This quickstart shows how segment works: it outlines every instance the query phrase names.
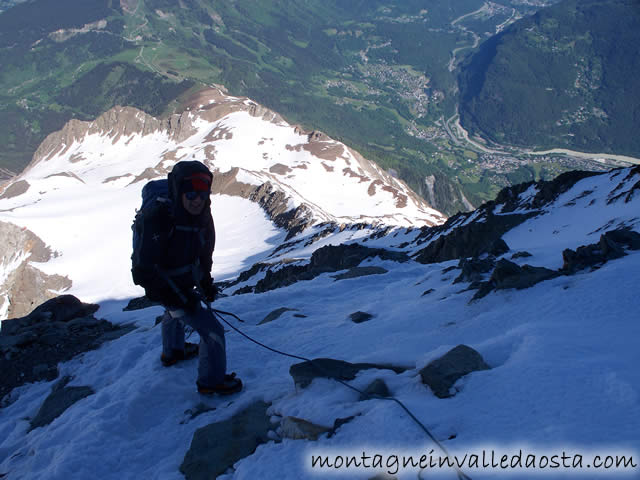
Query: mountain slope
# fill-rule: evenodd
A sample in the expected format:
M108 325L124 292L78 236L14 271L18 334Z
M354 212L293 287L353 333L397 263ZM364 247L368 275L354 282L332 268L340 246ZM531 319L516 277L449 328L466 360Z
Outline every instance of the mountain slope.
M156 117L170 114L180 107L182 96L214 84L223 85L235 95L247 96L283 115L291 123L299 123L309 130L319 129L350 146L386 169L393 168L403 180L440 210L451 214L490 199L505 183L504 172L498 167L491 176L478 174L482 162L474 155L454 138L444 120L454 115L457 98L456 65L479 41L512 22L555 0L524 2L509 0L487 3L480 0L379 1L359 2L280 0L217 2L210 0L185 0L178 2L159 0L85 0L75 8L76 0L34 0L16 6L0 14L0 127L0 167L20 173L41 141L72 118L88 121L117 105L134 106ZM558 163L549 163L548 169L558 173Z
M462 124L469 130L495 142L528 147L565 147L582 151L618 153L638 156L640 144L635 133L640 125L640 92L636 82L629 80L640 75L640 64L637 59L637 46L640 41L640 13L636 2L627 0L587 1L566 0L518 22L500 34L485 42L462 71L460 111Z
M0 197L2 218L27 228L47 243L56 258L36 268L46 273L52 269L65 276L76 267L68 265L57 271L51 264L66 264L65 260L81 241L91 246L80 261L86 266L93 264L92 258L107 242L117 242L124 250L131 242L130 223L138 206L141 190L147 180L164 176L178 160L200 160L210 166L215 175L214 192L250 199L261 205L278 227L286 229L289 237L316 223L348 224L362 222L390 225L433 225L444 221L446 217L431 208L402 182L341 144L318 132L305 132L284 122L278 115L245 98L229 97L215 88L192 98L185 112L160 120L130 107L116 107L92 122L71 121L60 131L50 135L37 151L31 164L24 173L4 186ZM95 287L96 275L114 276L129 269L127 256L114 260L108 273L86 268L72 280L84 297L101 298L106 292L87 293ZM50 297L44 285L23 294L7 285L3 288L4 308L12 296L13 316L29 313L15 308L21 295L42 299ZM26 258L27 252L19 248L6 252L5 269L18 268L15 258ZM107 203L115 213L108 221L96 218L94 213ZM120 299L130 287L113 283L108 294ZM76 237L67 234L77 224L91 225ZM63 221L57 212L75 204Z
M636 244L607 244L622 257L600 257L602 250L580 250L579 246L598 243L603 232L628 228L637 235L640 173L637 167L597 175L571 174L548 183L528 184L504 190L494 202L435 227L411 228L318 222L294 234L275 227L253 201L217 194L212 198L220 242L214 256L214 275L228 286L214 306L246 320L238 328L258 340L291 354L397 366L397 370L365 368L348 382L362 390L379 378L453 454L494 449L497 456L522 449L527 454L582 455L584 471L574 473L602 479L601 470L587 469L594 455L628 455L638 463L640 404L636 340L640 332L636 319L639 257ZM289 368L300 361L266 351L232 331L227 334L229 367L246 381L245 391L230 399L200 397L195 390L195 360L167 369L160 365L160 330L154 326L159 307L124 312L122 308L141 291L130 283L128 220L139 201L139 185L126 176L103 185L101 179L143 170L143 162L126 155L99 160L100 142L112 142L119 133L112 136L84 134L84 145L93 145L96 156L66 163L80 143L67 143L67 151L44 157L24 175L30 186L26 192L0 201L1 217L33 230L62 255L47 264L49 272L67 273L74 282L69 292L101 303L100 316L118 324L134 324L135 331L59 366L60 376L72 378L68 387L90 387L94 393L75 402L48 425L31 429L31 424L55 381L17 387L0 410L0 473L7 478L201 478L212 473L189 469L185 457L193 455L201 429L230 419L251 405L268 403L266 422L273 431L256 450L240 459L217 478L317 478L329 473L311 469L311 454L387 455L381 469L403 478L416 478L417 471L397 471L392 455L440 455L440 451L396 403L376 399L360 401L358 394L327 378L315 378L309 386L294 386ZM460 343L478 350L491 369L471 373L454 383L449 398L439 398L422 382L421 369ZM311 279L244 294L237 293L281 272L292 278L295 266L311 274L313 261L326 268ZM522 289L507 288L509 279L527 277L526 264L551 270L557 275ZM334 431L311 440L296 438L288 426L294 417ZM495 245L492 227L511 221L502 238L509 246L489 258L481 248ZM347 248L365 254L358 268L341 268ZM567 266L568 248L595 262L591 267ZM369 479L379 472L365 468L342 470L351 478ZM480 258L459 260L470 239L478 245ZM495 478L498 472L462 467L473 478ZM47 177L57 163L73 170L76 176ZM208 448L238 440L238 433L216 438ZM373 315L362 324L351 320L357 311ZM122 135L133 149L145 137ZM85 231L96 229L104 239L99 243ZM507 260L521 268L504 275ZM338 208L318 202L316 213ZM183 140L181 153L197 151ZM490 287L483 297L476 296L485 283ZM514 472L499 470L500 475L513 479ZM427 257L435 252L441 259L431 263ZM248 268L261 261L262 271ZM151 134L167 142L165 133ZM476 260L489 266L479 271ZM267 129L288 128L269 123ZM168 169L174 159L161 162ZM520 471L528 479L533 470Z

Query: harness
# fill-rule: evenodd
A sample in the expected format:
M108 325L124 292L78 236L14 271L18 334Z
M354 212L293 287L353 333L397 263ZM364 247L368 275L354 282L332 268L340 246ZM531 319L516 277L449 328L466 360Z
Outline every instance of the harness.
M154 265L154 269L176 294L184 304L188 304L188 300L175 282L172 277L178 277L190 273L192 277L195 286L198 291L201 291L200 278L201 276L200 259L198 255L196 255L195 261L189 264L179 267L171 269L163 269L157 264ZM193 227L177 225L168 233L170 238L175 230L194 233L198 232L198 239L202 248L205 244L205 227Z

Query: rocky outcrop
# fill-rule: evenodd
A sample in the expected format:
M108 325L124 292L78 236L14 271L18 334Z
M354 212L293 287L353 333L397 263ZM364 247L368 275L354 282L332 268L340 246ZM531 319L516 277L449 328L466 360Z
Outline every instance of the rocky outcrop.
M343 273L332 277L337 281L340 280L350 279L373 275L378 275L388 273L388 270L384 268L375 266L367 266L363 267L354 267Z
M601 172L579 171L572 171L564 173L549 181L528 182L505 188L499 192L495 199L487 204L491 209L496 205L503 205L501 212L512 212L520 208L539 209L553 202L557 197L571 188L579 181L589 177L602 174ZM523 200L520 195L531 188L533 185L537 193L529 198Z
M384 380L380 379L376 379L371 383L367 386L360 398L360 401L378 397L387 398L392 396L390 391Z
M79 354L96 348L106 341L114 339L130 331L132 327L116 326L105 320L96 319L93 315L100 306L83 303L72 295L64 295L52 299L42 304L27 316L3 321L0 330L0 400L14 388L23 384L43 380L53 380L58 376L57 363L69 360Z
M281 421L277 433L282 438L287 438L295 440L303 440L316 441L321 436L326 434L327 438L331 438L341 426L347 424L356 417L339 418L334 421L331 427L319 425L313 423L307 420L301 418L290 416L284 416Z
M506 259L501 259L496 265L489 280L485 282L477 282L471 286L478 289L471 301L474 301L484 297L494 290L509 289L524 289L529 288L539 283L562 275L562 272L557 271L541 267L537 267L526 264L521 266Z
M297 440L303 439L313 441L317 440L320 436L330 432L332 427L321 426L300 418L291 416L288 416L283 418L280 424L280 428L278 432L281 437Z
M458 266L461 271L460 275L454 280L454 284L462 282L478 282L482 280L483 276L492 270L495 266L495 257L491 256L482 259L476 258L472 258L468 259L464 258L459 261Z
M579 247L574 251L570 249L563 250L563 266L561 270L564 273L574 273L583 269L600 265L610 260L623 257L625 253L624 247L633 250L640 250L640 234L629 229L619 229L607 232L601 236L598 243Z
M404 253L391 251L379 248L371 248L356 244L341 245L337 246L329 245L316 250L312 255L308 265L290 265L275 271L268 270L264 278L255 285L254 292L259 293L287 286L302 280L310 280L323 273L334 272L356 267L366 258L379 257L384 260L391 260L401 262L408 261L408 256Z
M27 192L31 185L25 180L20 180L16 182L9 184L6 189L4 189L0 195L0 199L9 199L20 195Z
M290 198L282 191L275 188L273 184L267 182L259 186L242 183L237 180L238 167L223 173L215 172L212 187L212 194L224 194L246 198L259 204L276 226L285 229L288 233L287 240L304 230L313 220L313 214L307 205L302 204L295 208L290 208Z
M351 363L344 361L327 358L319 358L292 365L289 371L294 381L295 385L301 388L307 387L316 378L327 378L345 381L353 380L360 371L370 369L386 369L394 371L396 373L402 373L408 369L403 367L384 364L364 363Z
M423 383L428 386L438 398L447 398L453 396L451 389L457 380L466 375L472 372L486 370L490 369L480 354L472 348L465 345L458 345L443 356L431 362L427 366L420 370L420 375Z
M475 301L487 295L493 290L508 289L522 289L529 288L541 282L563 275L570 275L587 268L597 268L608 261L626 256L625 248L632 250L640 250L640 234L629 229L625 228L609 231L602 235L598 243L579 247L575 250L567 249L563 251L563 266L559 271L525 264L521 266L504 258L497 262L488 281L482 282L479 275L464 273L455 281L473 281L471 288L479 289L471 301ZM473 265L481 265L481 269L485 274L490 264L491 258L480 261L471 261ZM460 264L468 265L466 260Z
M288 311L298 311L298 309L293 308L281 307L269 313L258 325L262 325L273 321L280 317L283 314Z
M30 430L48 425L61 415L74 404L83 399L95 393L91 387L86 386L72 387L66 385L71 381L71 377L66 376L54 385L50 394L45 400L34 418L30 420Z
M349 319L353 322L359 324L359 323L363 323L369 321L374 318L374 315L367 312L358 311L349 315Z
M491 276L490 281L495 289L523 289L528 288L542 281L557 277L560 273L543 267L537 267L529 265L520 266L515 263L505 259L501 259L497 264Z
M199 429L195 432L190 446L180 467L180 471L187 480L207 480L215 478L224 473L238 461L252 454L259 445L269 441L268 433L271 429L270 417L266 413L270 405L262 401L258 401L227 420L209 425Z
M533 214L515 214L503 216L497 215L487 212L482 221L472 221L454 228L455 224L461 220L456 217L437 230L446 231L453 228L449 233L440 236L418 252L415 256L415 260L423 264L444 262L449 260L473 257L479 257L484 254L489 254L497 256L507 252L509 248L501 237L508 231L530 218Z
M9 318L24 316L30 312L39 304L55 296L57 292L63 291L71 287L71 282L68 278L56 275L47 275L35 267L32 263L42 263L46 262L56 255L44 242L31 231L6 222L0 222L0 277L3 281L0 285L0 317L5 316Z
M500 255L508 251L508 247L501 238L507 232L530 218L539 214L541 209L555 200L558 196L567 191L582 179L603 174L599 172L573 171L562 174L550 181L530 182L504 188L498 194L495 200L485 203L473 212L458 214L450 218L442 225L428 228L424 227L416 240L418 244L430 242L427 246L419 251L415 257L416 261L427 264L462 258L479 257L484 254ZM524 196L521 195L532 188L536 191L530 195ZM525 213L512 213L522 209ZM494 213L499 210L499 214Z
M284 192L276 189L269 181L256 188L249 196L249 199L257 203L264 209L275 225L288 231L285 241L290 239L305 229L313 220L313 214L310 208L306 205L302 204L293 209L289 208L289 200Z

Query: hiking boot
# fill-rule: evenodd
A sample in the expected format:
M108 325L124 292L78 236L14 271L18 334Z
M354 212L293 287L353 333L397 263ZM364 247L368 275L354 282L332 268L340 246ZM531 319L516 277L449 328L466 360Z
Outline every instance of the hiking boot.
M193 358L197 356L199 351L199 346L198 344L186 342L185 345L184 351L180 350L173 350L171 356L167 356L163 353L161 356L161 361L164 367L169 367L181 361L186 360Z
M223 395L229 395L241 391L243 386L242 381L236 377L236 373L234 371L233 373L225 375L223 382L219 384L212 387L203 386L197 382L197 386L199 394L208 395L212 395L216 394Z

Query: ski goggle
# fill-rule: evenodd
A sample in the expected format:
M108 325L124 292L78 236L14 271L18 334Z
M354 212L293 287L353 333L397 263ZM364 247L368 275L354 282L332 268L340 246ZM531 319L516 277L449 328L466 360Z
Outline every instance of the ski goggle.
M204 200L208 197L209 193L208 191L190 191L184 193L185 197L190 201L192 201L199 197Z
M197 173L185 178L184 178L181 190L184 193L189 194L187 193L203 192L209 195L211 187L211 177L204 173Z

